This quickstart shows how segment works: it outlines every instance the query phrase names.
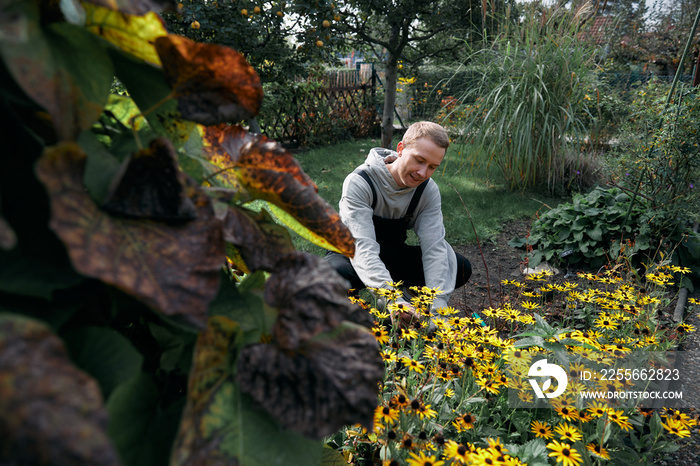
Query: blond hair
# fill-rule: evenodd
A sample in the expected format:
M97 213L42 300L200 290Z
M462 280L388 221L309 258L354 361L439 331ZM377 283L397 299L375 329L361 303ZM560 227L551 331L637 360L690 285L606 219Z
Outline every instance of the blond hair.
M403 147L407 147L413 144L417 141L424 138L428 138L439 147L446 149L449 147L450 141L446 130L441 126L435 123L427 121L421 121L413 124L407 129L402 139Z

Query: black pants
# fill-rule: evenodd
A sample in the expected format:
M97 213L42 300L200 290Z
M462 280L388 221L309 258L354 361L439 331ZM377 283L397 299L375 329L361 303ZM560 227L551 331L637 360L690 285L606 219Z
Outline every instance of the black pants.
M426 286L423 270L421 246L412 246L404 244L399 244L390 248L382 247L380 253L380 258L387 268L395 282L401 280L408 286ZM328 252L325 258L336 271L350 283L350 287L359 290L366 287L357 274L349 259L343 255L333 252ZM456 290L468 281L472 273L471 263L463 256L455 252L457 263L457 275L455 285Z

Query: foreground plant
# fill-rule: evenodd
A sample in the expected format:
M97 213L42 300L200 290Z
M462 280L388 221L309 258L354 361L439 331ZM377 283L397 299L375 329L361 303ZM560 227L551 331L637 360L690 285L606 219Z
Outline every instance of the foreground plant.
M589 365L599 363L598 358L611 359L623 357L631 351L660 352L675 348L694 327L684 323L675 326L658 312L667 305L669 277L688 270L662 264L648 271L644 287L621 269L600 275L582 274L576 282L555 283L546 273L529 275L524 281L505 280L501 307L484 309L479 317L464 317L454 308L429 309L436 289L414 288L414 303L421 317L406 325L389 314L402 311L394 299L401 294L398 286L373 291L389 300L385 310L370 306L370 300L357 300L375 318L373 333L381 346L385 367L385 375L372 426L348 426L328 439L328 444L341 450L350 463L359 465L496 464L562 464L568 466L632 461L646 463L676 448L675 440L698 434L697 420L678 410L622 408L601 401L585 405L575 396L583 388L577 377L586 365L572 362L566 367L571 375L568 389L546 409L517 409L517 402L534 402L527 369L545 353L564 358L587 357ZM624 384L614 380L616 390Z
M254 70L237 51L221 46L200 44L168 32L154 10L160 1L54 2L16 0L0 6L0 111L8 148L0 157L0 412L0 463L102 465L313 464L340 459L319 440L349 422L371 422L382 365L376 342L364 326L368 318L345 299L344 285L320 258L295 251L287 230L272 219L274 215L311 241L352 256L353 237L292 156L278 144L235 123L254 117L261 107L262 85ZM109 94L116 75L129 94ZM258 213L244 205L256 199L267 207Z

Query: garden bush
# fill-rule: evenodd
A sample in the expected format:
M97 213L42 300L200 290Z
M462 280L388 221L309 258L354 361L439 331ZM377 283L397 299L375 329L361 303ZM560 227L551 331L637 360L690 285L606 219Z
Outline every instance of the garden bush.
M620 365L631 352L653 354L676 348L695 327L685 323L675 324L662 310L669 304L668 277L687 270L661 263L649 270L647 285L638 281L636 275L623 268L597 275L583 272L574 281L556 282L546 273L528 275L524 280L504 280L500 304L484 309L480 316L466 316L450 307L428 311L437 289L415 288L412 302L422 316L407 327L390 317L404 306L394 300L402 293L399 282L394 288L373 290L388 301L386 308L375 306L370 298L358 300L375 319L373 331L381 349L386 371L372 425L349 425L328 439L328 445L341 450L349 463L356 465L424 466L429 465L546 465L562 463L567 466L634 463L651 464L676 448L675 440L697 434L697 420L675 409L647 409L635 404L620 407L615 401L587 403L578 394L586 388L580 377L583 370L604 371ZM546 407L525 410L519 403L532 404L534 396L528 378L528 366L545 355L563 366L571 375L565 392ZM598 390L622 390L625 385L618 379L609 385L604 381L594 383ZM690 300L696 310L698 301Z
M643 202L636 203L628 219L627 214L631 206L631 196L618 188L605 188L599 187L586 194L575 194L571 202L563 203L539 216L532 225L531 231L527 237L514 240L511 245L517 247L527 246L529 252L527 259L529 267L537 267L543 260L555 264L564 264L564 259L560 258L564 251L570 251L565 260L567 264L597 269L612 259L616 259L622 247L631 247L627 254L638 253L648 256L653 256L659 245L652 243L650 228L644 217L646 210Z

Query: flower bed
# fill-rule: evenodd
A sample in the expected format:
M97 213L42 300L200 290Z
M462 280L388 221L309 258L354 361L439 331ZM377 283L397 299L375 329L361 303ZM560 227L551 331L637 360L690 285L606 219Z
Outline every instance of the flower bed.
M580 274L576 281L557 283L545 273L529 275L522 281L503 280L505 291L498 307L484 309L479 316L464 316L454 308L438 309L432 318L428 310L437 289L414 289L413 303L423 317L407 326L392 322L391 314L401 310L395 299L401 294L398 285L373 291L388 301L386 308L373 306L371 299L357 301L375 317L374 335L379 343L386 368L373 426L349 426L328 439L328 444L341 450L349 463L359 465L382 464L386 465L517 464L543 465L560 463L567 466L629 462L650 463L664 453L676 450L675 440L697 434L697 420L677 409L651 409L600 401L584 404L579 395L582 388L581 373L592 364L600 371L635 353L655 354L673 350L694 327L665 320L661 311L671 303L670 286L685 269L666 264L650 268L640 283L619 267L600 275ZM551 399L550 407L516 408L518 402L533 403L528 374L534 361L546 354L579 358L566 366L570 382L562 395ZM625 390L625 377L607 382L610 390ZM542 388L551 393L557 386ZM697 308L698 303L691 299L690 306Z

